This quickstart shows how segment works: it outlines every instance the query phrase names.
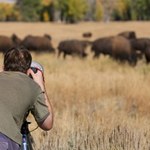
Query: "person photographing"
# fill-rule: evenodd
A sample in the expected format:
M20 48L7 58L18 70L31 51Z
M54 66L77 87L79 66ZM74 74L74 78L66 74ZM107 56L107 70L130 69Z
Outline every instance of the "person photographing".
M12 48L6 52L4 56L3 69L0 73L0 150L19 150L21 145L22 140L21 127L28 113L31 112L40 128L46 131L50 130L53 126L53 112L51 103L46 91L43 72L37 69L36 73L31 69L32 57L28 50L24 48Z

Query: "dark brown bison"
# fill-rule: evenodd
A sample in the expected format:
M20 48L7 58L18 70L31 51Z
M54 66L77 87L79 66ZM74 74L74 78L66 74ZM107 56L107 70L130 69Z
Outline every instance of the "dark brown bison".
M148 38L136 38L138 39L134 39L130 40L131 44L133 49L138 50L144 52L149 44L150 44L150 39Z
M13 41L15 46L20 46L21 42L21 40L16 34L12 34L11 38Z
M29 35L25 37L21 44L22 46L26 47L29 51L40 52L54 52L55 50L53 47L52 43L51 42L51 37L47 35L41 36L35 36Z
M52 37L50 35L46 34L43 35L48 38L50 40L52 40Z
M82 57L86 57L87 55L86 51L85 53L87 46L91 43L87 41L73 40L63 40L65 41L61 41L58 46L58 58L61 54L62 52L63 54L64 59L66 56L67 55L76 55Z
M0 52L4 53L9 49L13 47L18 46L21 40L17 37L18 36L14 34L10 37L2 35L0 35Z
M148 46L145 51L145 58L148 65L150 62L150 46Z
M91 38L92 37L92 33L90 32L86 32L81 35L85 38Z
M113 58L122 62L127 61L131 64L135 65L137 61L137 59L135 51L133 50L132 49L131 45L129 40L121 36L111 36L113 37L108 37L100 38L94 41L91 49L94 53L94 57L99 57L100 54L108 55Z
M112 38L112 57L118 60L123 61L127 61L131 64L136 64L137 62L137 57L136 53L132 48L129 40L125 38L120 36L119 38L119 36L117 37L118 36Z
M136 38L138 39L134 39L130 40L131 45L134 50L142 55L144 55L147 63L149 63L150 61L150 51L149 53L150 49L150 38Z
M112 37L103 37L105 38L100 38L95 40L92 44L91 50L92 50L93 53L94 51L94 57L97 58L102 54L104 55L108 55L111 56L112 54L112 44L111 40L112 42Z
M136 39L136 33L133 31L126 31L119 33L118 36L122 36L128 39Z

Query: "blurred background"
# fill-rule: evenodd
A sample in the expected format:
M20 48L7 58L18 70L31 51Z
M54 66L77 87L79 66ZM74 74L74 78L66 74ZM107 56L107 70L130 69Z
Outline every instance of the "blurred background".
M150 13L149 9L150 5L150 1L146 0L134 0L136 1L130 0L0 0L0 21L39 21L46 22L48 21L57 22L76 23L82 21L116 21L142 20L149 20L150 18Z

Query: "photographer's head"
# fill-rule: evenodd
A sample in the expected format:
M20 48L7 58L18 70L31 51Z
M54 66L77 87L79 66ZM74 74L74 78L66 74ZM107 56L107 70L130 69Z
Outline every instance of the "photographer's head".
M27 71L30 67L32 61L32 57L29 51L26 49L22 47L16 47L14 48L13 48L7 51L4 56L4 71L21 71L19 72L27 73Z

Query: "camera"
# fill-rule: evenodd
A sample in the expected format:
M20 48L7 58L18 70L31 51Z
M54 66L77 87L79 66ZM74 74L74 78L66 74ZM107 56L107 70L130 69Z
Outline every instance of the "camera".
M42 65L39 63L35 61L32 61L30 68L32 69L35 74L39 69L42 73L44 73L44 69Z
M37 73L38 69L33 67L30 67L34 73Z
M44 69L42 65L39 63L35 61L32 61L30 68L31 68L34 73L37 73L38 70L42 72L43 73L44 73ZM31 73L30 76L32 79Z

